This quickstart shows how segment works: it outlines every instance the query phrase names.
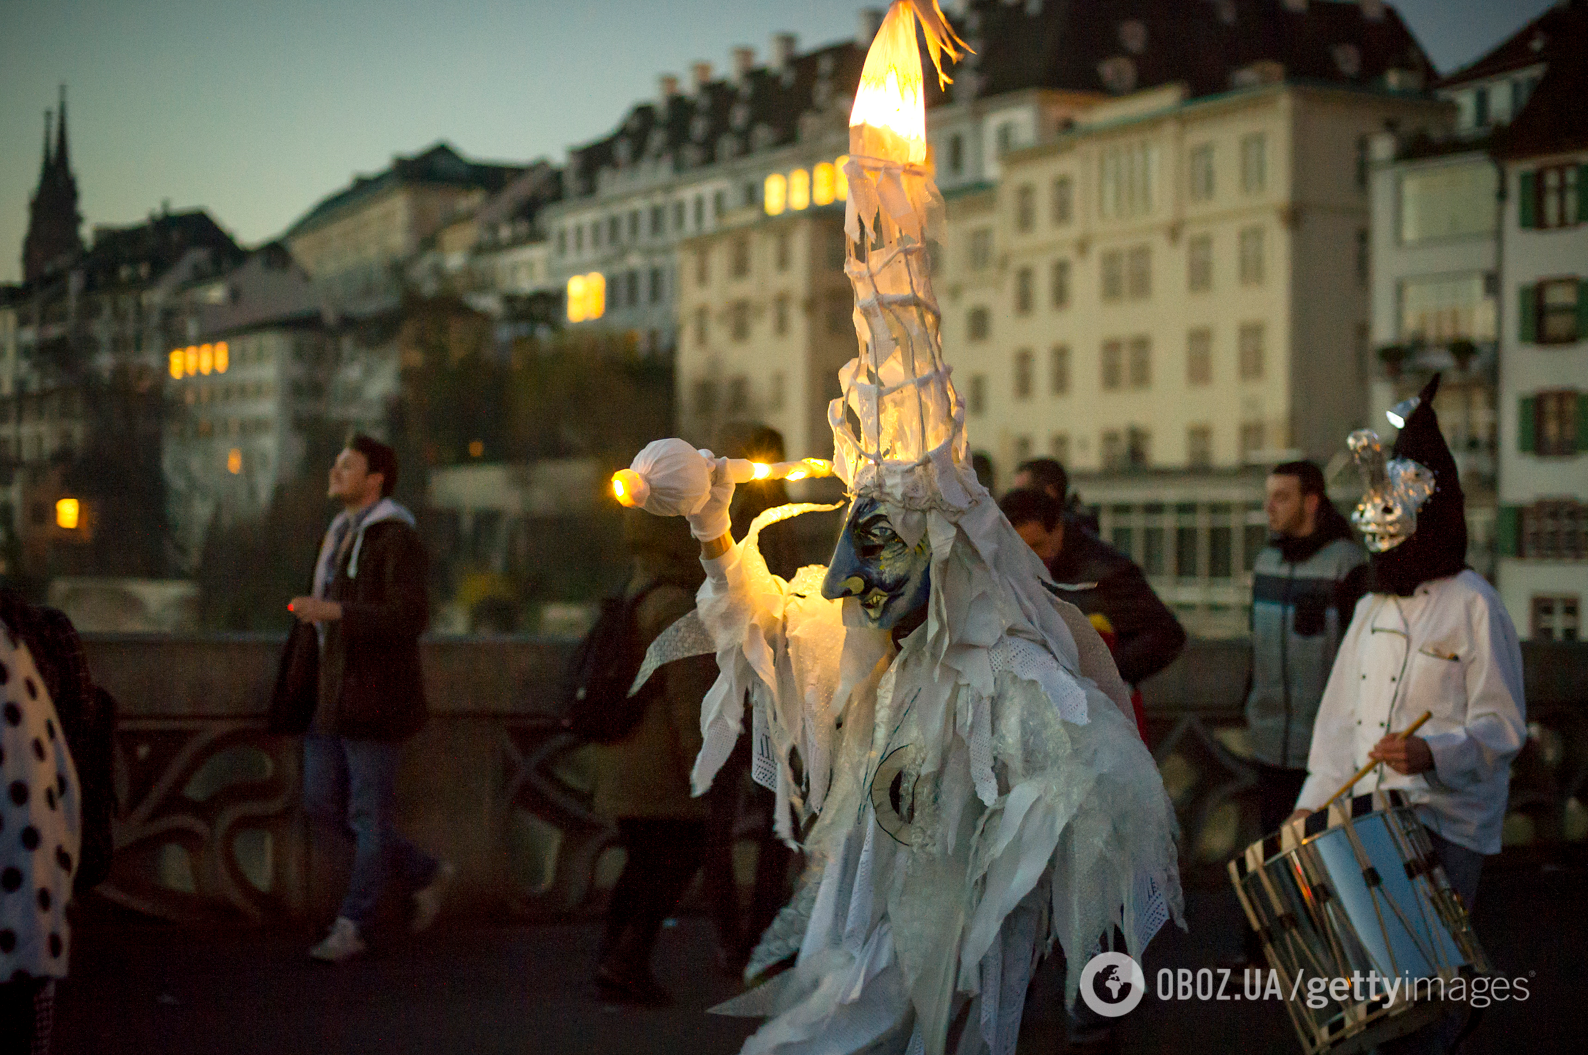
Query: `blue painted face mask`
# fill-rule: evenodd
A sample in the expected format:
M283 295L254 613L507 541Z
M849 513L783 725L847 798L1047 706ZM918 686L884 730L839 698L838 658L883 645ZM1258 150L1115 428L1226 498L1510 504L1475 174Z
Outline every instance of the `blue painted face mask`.
M881 629L892 629L908 616L925 606L929 597L931 550L925 537L912 548L899 536L880 501L867 496L854 502L823 582L823 596L829 599L856 597L866 622Z

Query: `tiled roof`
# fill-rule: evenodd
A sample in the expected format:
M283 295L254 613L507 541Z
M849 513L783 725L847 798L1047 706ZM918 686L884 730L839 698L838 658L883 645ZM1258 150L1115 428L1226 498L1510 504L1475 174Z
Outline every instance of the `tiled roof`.
M1552 6L1493 49L1475 61L1440 80L1435 87L1447 88L1533 66L1543 60L1543 51L1560 27L1567 14L1560 6Z
M953 89L956 99L968 92L984 97L1032 87L1123 93L1177 81L1186 83L1192 95L1211 94L1235 86L1238 72L1259 62L1278 63L1287 79L1369 86L1382 84L1386 71L1399 68L1431 80L1432 65L1397 13L1387 7L1374 19L1354 0L1038 0L1016 5L994 0L973 0L961 23L965 37L978 54L969 58Z
M390 187L405 184L437 184L479 188L494 192L500 190L514 177L523 171L522 166L467 161L446 143L438 143L413 157L396 157L390 166L373 176L358 176L351 185L323 199L285 233L289 236L317 226L347 208L367 200Z
M71 269L84 273L86 290L151 281L164 274L195 250L202 250L208 256L208 266L221 270L242 259L243 252L233 239L203 209L154 215L145 223L123 228L96 227L92 246Z
M741 78L712 80L699 89L636 105L614 133L569 152L567 191L574 197L595 193L597 172L606 167L624 167L649 159L668 159L673 171L683 171L784 145L795 140L800 116L813 109L825 108L851 96L865 58L862 48L847 41L792 58L786 69L762 67L752 69Z
M1588 0L1574 0L1569 6L1552 10L1559 16L1552 24L1549 41L1541 53L1548 67L1521 111L1508 126L1496 135L1494 153L1500 158L1517 159L1588 148L1588 73Z
M1041 88L1122 94L1173 82L1185 82L1194 96L1222 92L1239 84L1239 71L1260 62L1276 63L1287 79L1368 87L1384 87L1388 70L1409 71L1424 82L1433 79L1432 65L1397 13L1387 6L1374 18L1355 0L990 0L971 0L955 24L976 52L955 68L948 98L960 100ZM795 139L801 114L847 101L858 81L865 48L845 41L794 58L786 70L759 67L737 80L716 80L697 91L636 105L616 132L570 151L567 193L578 198L596 192L598 171L648 158L669 158L676 172L787 144ZM928 76L928 106L943 100Z

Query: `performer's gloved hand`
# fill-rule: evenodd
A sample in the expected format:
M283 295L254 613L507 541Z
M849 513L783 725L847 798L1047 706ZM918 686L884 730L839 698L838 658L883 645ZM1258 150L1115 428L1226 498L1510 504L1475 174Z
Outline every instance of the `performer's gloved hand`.
M701 543L712 542L731 532L730 505L736 486L729 477L725 462L715 457L711 451L702 449L698 452L711 466L710 489L701 506L688 517L692 535Z

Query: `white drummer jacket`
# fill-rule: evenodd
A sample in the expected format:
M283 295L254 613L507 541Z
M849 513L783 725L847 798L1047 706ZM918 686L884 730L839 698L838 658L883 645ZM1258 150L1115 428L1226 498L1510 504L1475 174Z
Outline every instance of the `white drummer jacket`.
M1499 853L1512 762L1527 738L1521 654L1514 626L1494 589L1477 573L1465 569L1456 575L1422 583L1410 598L1371 592L1361 599L1338 652L1314 726L1308 761L1309 775L1297 799L1298 808L1317 809L1369 760L1368 753L1383 736L1406 728L1427 710L1433 717L1416 733L1427 742L1435 762L1433 771L1407 777L1383 765L1356 784L1353 794L1363 794L1376 788L1403 790L1417 805L1423 823L1449 841L1482 854Z

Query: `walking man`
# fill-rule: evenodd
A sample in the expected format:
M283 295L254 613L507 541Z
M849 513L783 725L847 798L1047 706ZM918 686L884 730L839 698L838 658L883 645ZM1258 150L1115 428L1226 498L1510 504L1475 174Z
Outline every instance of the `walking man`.
M1064 512L1061 502L1047 488L1031 487L1007 492L998 504L1013 527L1048 567L1056 596L1077 606L1090 620L1108 644L1122 679L1131 687L1137 722L1145 737L1144 714L1137 685L1168 666L1185 646L1186 634L1176 618L1152 590L1139 566Z
M1257 773L1260 823L1264 836L1275 831L1291 811L1307 775L1307 758L1315 718L1339 645L1357 603L1367 588L1366 556L1354 540L1350 525L1327 498L1322 470L1309 460L1277 465L1266 479L1265 510L1272 535L1256 559L1253 579L1251 681L1246 703L1249 746Z
M288 640L272 704L271 729L278 732L304 733L304 803L308 816L348 835L355 845L350 885L329 935L309 952L317 961L340 962L361 953L381 896L392 878L413 892L412 928L417 932L431 925L454 867L421 851L393 829L394 786L402 743L427 721L417 641L428 621L427 560L410 512L392 500L399 465L392 447L366 436L354 435L329 471L329 496L344 505L324 536L310 594L294 598L289 607L298 622Z

